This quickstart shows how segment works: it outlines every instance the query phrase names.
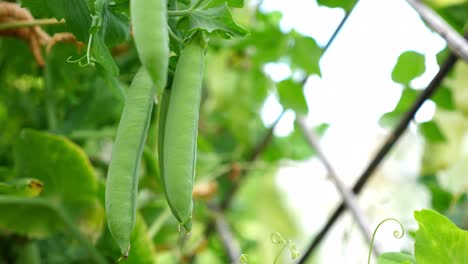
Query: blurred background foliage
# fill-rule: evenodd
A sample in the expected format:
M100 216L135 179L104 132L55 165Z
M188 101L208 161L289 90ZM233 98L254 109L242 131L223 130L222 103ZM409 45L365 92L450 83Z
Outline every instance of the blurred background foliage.
M275 95L284 109L305 116L309 110L303 91L303 83L307 76L321 74L319 62L324 50L313 38L294 31L285 31L280 28L281 12L262 13L257 1L246 1L243 8L232 8L236 21L251 33L246 38L229 40L213 39L207 52L203 101L200 114L193 233L187 240L181 240L177 231L177 223L168 212L159 180L156 151L157 111L154 112L140 171L139 213L132 243L132 251L127 263L212 263L227 263L227 256L217 235L204 237L214 214L208 205L228 199L233 185L241 185L225 214L244 253L248 255L250 263L272 263L279 249L269 238L271 232L278 232L290 239L304 239L298 219L275 180L276 171L285 163L305 161L314 155L296 127L288 136L274 135L260 154L255 152L270 128L264 124L259 114L269 95ZM104 64L85 68L66 62L67 57L77 57L85 51L67 43L57 43L48 54L44 52L46 66L40 68L26 41L18 38L1 36L0 42L0 182L13 182L19 179L38 179L44 186L26 186L25 192L0 194L17 197L17 200L0 199L0 263L35 263L25 257L32 256L44 263L90 263L90 253L75 233L80 233L109 261L116 260L120 254L106 227L103 198L105 177L110 159L110 151L124 102L123 94L140 65L129 33L127 1L121 0L110 10L114 15L108 22L109 33L104 38L120 73L118 78L112 77ZM438 106L432 121L417 124L419 133L425 138L419 181L431 192L432 207L448 217L463 230L468 228L468 65L460 61L431 100ZM425 72L424 55L408 50L400 56L391 75L394 81L405 86L394 110L381 116L381 126L392 128L407 111L421 90L411 86L411 81ZM429 4L461 34L468 18L468 1L428 0ZM65 17L68 22L71 15L63 10L73 9L75 4L86 5L86 1L25 1L21 2L36 18ZM88 25L82 22L42 27L50 34L67 31L75 33L78 40L86 41ZM292 72L285 80L275 81L265 71L265 65L278 62L285 63ZM338 1L318 0L318 4L350 12L357 0ZM320 134L326 133L328 125L323 123L314 128ZM36 197L44 203L28 203ZM234 6L243 1L227 1ZM447 51L441 51L440 58L446 56Z

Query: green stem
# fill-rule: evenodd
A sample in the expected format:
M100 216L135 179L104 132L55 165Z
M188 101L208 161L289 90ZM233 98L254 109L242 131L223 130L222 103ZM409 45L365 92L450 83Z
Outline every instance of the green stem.
M0 30L12 29L16 28L29 27L35 26L52 25L58 25L66 23L63 19L59 21L54 18L49 18L51 19L38 19L30 21L14 21L10 22L0 23Z
M45 103L46 113L48 125L50 131L55 131L57 127L57 119L55 107L55 103L53 91L53 87L52 70L51 71L52 64L48 55L47 59L46 66L44 70L45 88Z
M77 227L76 224L63 209L61 206L56 204L52 201L42 198L29 198L6 196L0 196L0 204L7 204L30 205L36 205L45 207L50 209L56 213L62 220L65 225L69 230L72 235L78 241L86 248L96 263L101 264L106 264L107 262L103 257L96 249L92 244L80 231Z

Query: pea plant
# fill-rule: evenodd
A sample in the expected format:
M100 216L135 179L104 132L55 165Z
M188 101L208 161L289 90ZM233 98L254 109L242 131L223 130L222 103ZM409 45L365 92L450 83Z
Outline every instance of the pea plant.
M328 43L322 47L313 38L292 30L286 31L280 27L281 13L261 11L262 1L225 0L12 0L0 3L0 263L226 263L306 263L316 244L296 246L295 240L304 239L292 211L275 182L275 174L280 166L316 157L328 163L319 146L308 140L307 134L320 136L327 131L328 123L306 128L299 120L310 111L304 95L304 85L310 75L321 76L319 61L325 53L356 4L356 0L337 1L317 0L319 5L343 9L347 15ZM406 263L467 263L468 235L466 228L467 189L441 183L439 174L449 173L465 186L460 176L466 163L465 157L445 149L461 147L466 127L461 125L455 133L442 124L450 120L465 122L465 104L455 95L464 84L465 64L456 61L461 52L454 52L441 67L441 73L455 72L433 98L439 113L457 117L445 119L436 115L432 121L417 124L428 148L422 159L423 173L421 181L431 193L433 210L425 209L414 213L419 229L410 233L415 242L413 251L378 253L377 260L379 264ZM381 117L382 126L406 127L419 106L412 110L411 103L419 94L410 82L424 72L424 57L419 53L408 51L401 55L392 73L393 80L405 87L396 109ZM467 4L455 1L446 4L441 2L428 4L460 33L466 23ZM283 110L273 124L266 126L258 114L270 96L276 96ZM354 215L361 214L353 199L364 183L350 191L341 187L339 177L335 181L346 202L337 210L339 216L348 206ZM298 120L288 136L277 136L272 132L287 112L294 113ZM280 81L274 80L265 69L272 62L288 66L289 74ZM396 131L388 148L373 161L378 164L403 132ZM377 228L370 241L369 262L371 258ZM361 181L366 182L373 169L372 165ZM336 218L331 219L322 233L326 233ZM432 148L446 155L442 158ZM404 236L402 229L395 237Z

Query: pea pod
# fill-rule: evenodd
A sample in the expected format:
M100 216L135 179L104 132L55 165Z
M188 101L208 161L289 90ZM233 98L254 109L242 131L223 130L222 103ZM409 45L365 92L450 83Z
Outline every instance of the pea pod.
M195 167L199 112L200 105L203 74L204 56L204 50L198 37L194 37L183 50L180 56L175 72L171 90L166 89L161 106L160 127L160 132L159 147L161 176L167 200L173 214L181 224L187 231L191 231L191 223L193 206L192 195Z
M109 228L112 235L119 245L124 257L129 255L131 233L135 223L136 205L136 200L138 188L138 169L149 125L151 113L154 103L154 98L156 90L149 75L144 67L141 67L135 76L129 89L127 94L124 108L118 128L116 137L112 152L112 157L109 168L106 183L105 199L107 219Z
M158 90L158 94L161 94L166 85L167 79L167 72L169 57L169 41L167 25L167 14L166 0L131 0L130 5L131 19L135 44L141 62L147 70Z

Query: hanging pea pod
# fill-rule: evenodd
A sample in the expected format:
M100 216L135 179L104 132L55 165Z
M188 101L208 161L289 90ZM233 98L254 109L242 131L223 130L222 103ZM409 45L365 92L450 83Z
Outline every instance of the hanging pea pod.
M127 94L125 104L116 137L112 152L112 157L109 168L106 182L105 199L108 225L112 235L120 246L123 257L127 257L130 249L130 240L132 231L135 223L136 207L136 200L138 189L138 169L146 138L153 106L156 89L151 80L145 68L142 66L135 76Z
M148 72L157 88L158 95L161 95L166 85L167 79L167 72L169 60L169 41L167 25L167 13L166 0L133 0L130 2L131 20L136 48L141 62Z
M201 97L204 60L204 47L202 44L202 39L197 35L186 45L181 54L176 68L171 90L167 89L163 97L160 114L159 135L159 155L162 182L164 186L167 201L174 215L180 223L187 231L191 231L191 225L193 205L192 194L195 170L196 155L199 112Z

